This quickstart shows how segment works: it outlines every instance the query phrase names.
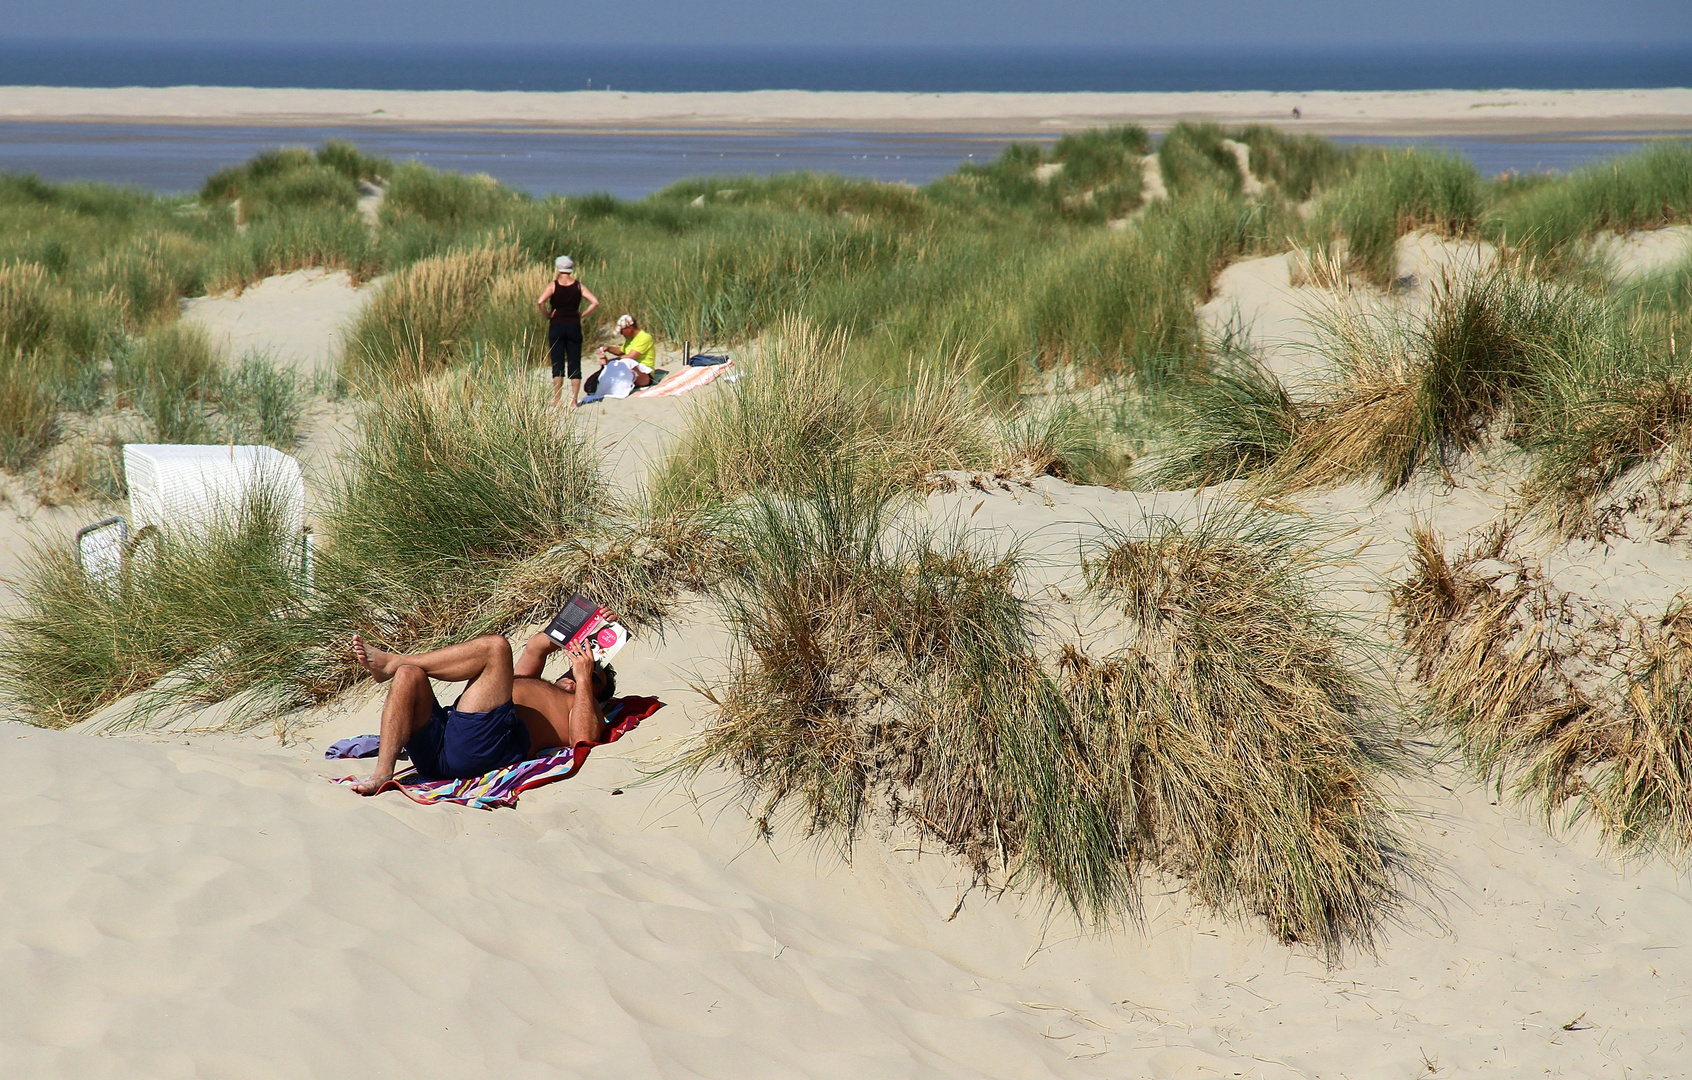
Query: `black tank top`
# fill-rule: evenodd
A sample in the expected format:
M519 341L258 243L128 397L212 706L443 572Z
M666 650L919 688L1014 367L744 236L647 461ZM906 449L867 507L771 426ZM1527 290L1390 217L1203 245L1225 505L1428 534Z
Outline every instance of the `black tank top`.
M579 281L566 286L556 285L549 299L551 309L550 322L580 323L580 309L582 297L582 287Z

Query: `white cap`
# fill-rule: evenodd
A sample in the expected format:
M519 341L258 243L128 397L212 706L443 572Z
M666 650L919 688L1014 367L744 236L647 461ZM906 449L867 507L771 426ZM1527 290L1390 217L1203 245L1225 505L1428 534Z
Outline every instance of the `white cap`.
M628 314L623 314L618 317L616 324L616 328L620 330L624 328L635 324L634 318Z
M574 269L574 263L571 257L567 256L559 256L555 261L555 267L557 272L562 273L573 273Z

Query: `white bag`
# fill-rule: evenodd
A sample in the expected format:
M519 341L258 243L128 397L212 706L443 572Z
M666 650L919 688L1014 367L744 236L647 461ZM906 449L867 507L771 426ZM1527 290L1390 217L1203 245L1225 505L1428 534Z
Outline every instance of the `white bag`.
M600 375L597 391L598 396L604 398L627 398L634 389L635 372L632 365L627 360L611 360L604 368Z

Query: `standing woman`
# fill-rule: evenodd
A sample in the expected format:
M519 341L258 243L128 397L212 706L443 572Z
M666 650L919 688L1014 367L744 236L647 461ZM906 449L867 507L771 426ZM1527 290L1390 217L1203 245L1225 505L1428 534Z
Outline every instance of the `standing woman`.
M572 388L571 408L577 407L582 378L581 367L582 338L581 319L599 307L599 300L575 278L573 260L568 256L559 256L555 262L556 276L536 301L542 315L549 320L548 340L554 386L554 407L560 402L563 380L567 374ZM589 304L585 311L580 308L584 297Z

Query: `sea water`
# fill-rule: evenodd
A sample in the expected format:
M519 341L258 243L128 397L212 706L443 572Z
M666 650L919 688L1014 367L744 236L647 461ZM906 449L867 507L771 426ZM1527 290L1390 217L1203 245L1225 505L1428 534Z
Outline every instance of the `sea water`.
M764 175L797 170L815 170L884 181L923 185L970 161L988 161L1011 140L1009 136L843 132L786 132L768 135L680 135L467 131L380 128L204 126L200 125L0 122L0 171L33 173L54 180L85 179L146 188L163 193L194 191L209 174L278 145L317 145L331 138L350 140L369 153L467 173L484 173L531 194L607 192L625 199L639 198L678 180L705 175ZM1338 137L1337 143L1422 144L1464 154L1487 176L1503 172L1562 171L1643 145L1638 134L1555 139L1424 138L1413 140Z
M0 42L0 85L113 87L187 85L422 90L557 91L607 87L631 91L739 91L769 89L908 92L1241 91L1642 88L1684 86L1692 79L1692 45L1606 47L1238 48L1135 49L1079 48L877 48L640 46L636 65L614 44L593 42L541 45L463 46L127 42Z
M1409 90L1431 88L1581 88L1683 85L1692 79L1692 49L1295 51L1245 50L939 50L642 48L643 64L631 68L602 48L558 46L469 47L182 44L0 43L0 84L90 86L232 85L312 88L558 90L613 87L632 91L885 90L909 92L1024 91ZM494 178L537 195L600 191L635 199L685 177L813 170L923 185L971 160L988 160L1011 141L1009 136L803 131L763 135L688 135L212 125L0 122L0 170L35 173L53 180L90 179L169 192L193 191L211 173L277 145L316 145L329 138L347 138L371 153ZM1482 173L1562 171L1639 147L1641 134L1584 133L1565 137L1416 139L1469 157ZM1408 139L1339 138L1339 143L1405 143Z

